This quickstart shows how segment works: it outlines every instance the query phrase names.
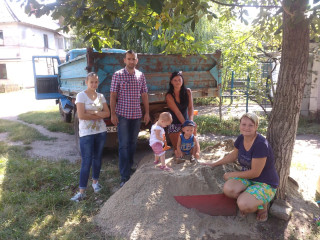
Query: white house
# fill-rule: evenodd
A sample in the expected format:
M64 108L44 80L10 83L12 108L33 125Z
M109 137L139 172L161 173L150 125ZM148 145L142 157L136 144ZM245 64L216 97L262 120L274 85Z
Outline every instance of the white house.
M310 50L308 70L308 77L304 91L304 95L301 107L301 114L310 119L316 119L320 121L320 43L310 43Z
M32 61L32 56L39 55L59 56L62 61L65 59L65 49L69 49L70 38L61 32L57 31L59 24L53 21L51 17L46 15L39 18L37 18L33 15L29 16L24 12L24 8L20 7L19 3L10 2L9 0L0 0L0 88L9 90L10 88L23 87L33 87L34 83Z

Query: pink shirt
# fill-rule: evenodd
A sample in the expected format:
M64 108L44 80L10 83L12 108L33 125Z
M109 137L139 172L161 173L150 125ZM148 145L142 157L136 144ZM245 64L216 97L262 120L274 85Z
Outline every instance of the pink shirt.
M143 73L136 69L133 75L129 73L126 68L124 68L114 73L111 84L110 92L116 92L117 94L116 114L117 114L128 119L137 119L142 117L142 113L140 103L141 93L147 93L148 91L145 77Z

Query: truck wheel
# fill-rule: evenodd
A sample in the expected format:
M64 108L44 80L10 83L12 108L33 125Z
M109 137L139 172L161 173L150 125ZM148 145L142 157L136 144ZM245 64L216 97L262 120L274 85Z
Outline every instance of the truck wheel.
M61 101L59 99L59 110L61 117L64 122L70 123L72 119L72 110L70 113L66 114L62 109Z
M79 134L79 119L77 113L78 112L75 112L74 117L74 123L73 121L74 129L75 141L76 147L80 155L80 144L79 137L80 139Z

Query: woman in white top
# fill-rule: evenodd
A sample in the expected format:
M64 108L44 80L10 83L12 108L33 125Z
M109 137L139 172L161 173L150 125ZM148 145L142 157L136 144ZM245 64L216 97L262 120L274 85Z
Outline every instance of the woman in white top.
M79 192L70 199L77 202L81 200L85 197L85 191L87 187L91 165L92 167L92 179L93 181L92 186L95 193L99 192L102 187L98 182L101 166L101 159L104 146L106 140L107 130L105 123L103 119L109 117L110 113L105 97L101 94L96 92L99 82L97 74L91 71L87 76L86 81L87 89L77 94L76 98L77 114L78 112L79 124L80 148L82 161L81 165L79 187Z

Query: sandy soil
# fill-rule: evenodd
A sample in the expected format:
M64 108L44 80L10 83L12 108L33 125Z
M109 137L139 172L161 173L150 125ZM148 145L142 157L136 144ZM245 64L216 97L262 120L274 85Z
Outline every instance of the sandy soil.
M126 239L244 239L287 239L294 236L298 239L306 239L316 227L312 218L320 216L319 208L314 201L316 185L320 170L320 137L311 135L297 136L294 151L290 176L298 183L299 187L290 181L288 185L288 201L293 207L292 218L287 222L271 216L266 223L256 223L254 214L242 218L237 216L225 217L215 217L200 213L183 207L174 200L173 196L182 195L209 194L220 193L223 184L222 175L228 168L220 167L213 169L195 164L188 163L176 165L172 162L172 152L168 151L167 156L167 163L173 167L174 172L162 172L153 165L153 155L146 142L141 142L134 160L138 163L138 169L126 185L114 193L104 205L95 220L107 236L120 236ZM31 157L53 160L67 159L72 162L80 159L75 146L70 146L74 141L74 136L60 133L52 133L39 126L31 125L45 135L56 139L48 142L36 142L32 144L32 149L29 153ZM54 100L44 100L38 101L34 99L33 89L7 94L0 94L1 111L0 118L17 121L17 115L24 112L44 109L55 104ZM229 144L222 144L213 149L207 149L202 155L202 159L211 159L218 158L230 150ZM211 134L198 137L203 140L223 140L229 138ZM212 113L216 112L218 108L199 108L199 114ZM244 107L233 109L232 114L240 115L246 111ZM108 153L103 157L103 161L107 161L117 156ZM0 141L7 141L7 134L0 134ZM10 102L10 107L4 104Z
M288 185L288 201L293 207L292 217L288 222L271 216L266 223L258 223L255 219L255 214L251 214L244 218L237 216L210 216L199 212L193 209L187 209L176 202L173 196L188 195L201 195L221 193L223 184L222 176L225 171L230 171L232 166L218 167L214 169L187 162L183 164L175 164L171 156L172 152L167 153L167 163L173 168L173 172L163 172L153 165L153 156L151 151L141 159L138 169L131 179L105 203L96 219L96 221L107 236L120 236L126 239L234 239L288 239L293 236L297 237L292 239L307 239L316 228L313 218L319 215L319 207L314 203L316 177L319 173L320 147L320 138L308 135L297 138L293 163L298 160L301 164L301 155L306 149L306 144L313 151L312 165L306 166L301 175L301 169L292 171L291 175L299 184L299 188L290 181ZM202 152L202 160L209 160L219 158L232 149L232 140L228 140L227 144L222 143L213 148L208 148ZM307 138L309 143L305 144Z

